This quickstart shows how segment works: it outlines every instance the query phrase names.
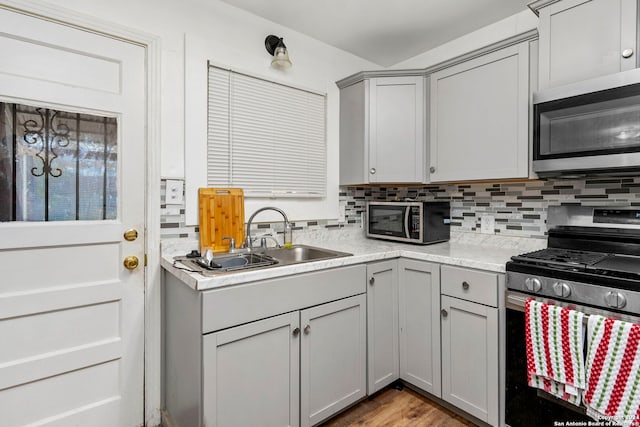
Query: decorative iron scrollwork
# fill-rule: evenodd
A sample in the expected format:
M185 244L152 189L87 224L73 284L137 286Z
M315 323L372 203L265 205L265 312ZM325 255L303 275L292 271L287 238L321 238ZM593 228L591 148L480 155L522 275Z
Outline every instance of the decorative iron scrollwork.
M53 162L59 155L55 152L56 148L66 148L69 144L69 137L70 129L65 123L60 121L58 117L59 111L40 108L35 108L40 118L40 124L34 119L26 120L23 125L24 129L24 134L23 138L24 142L35 147L39 146L39 151L34 155L42 161L42 166L40 170L36 167L31 168L31 175L38 177L47 174L52 177L59 177L63 174L61 169L52 167Z

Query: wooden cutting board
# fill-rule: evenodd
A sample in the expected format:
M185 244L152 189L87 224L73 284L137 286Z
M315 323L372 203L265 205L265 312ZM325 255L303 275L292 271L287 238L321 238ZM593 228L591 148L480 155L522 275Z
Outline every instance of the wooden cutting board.
M199 229L201 250L211 249L215 252L225 252L229 250L229 240L223 240L224 235L235 238L236 247L240 247L244 240L244 203L243 190L238 188L199 188L199 210L200 216Z

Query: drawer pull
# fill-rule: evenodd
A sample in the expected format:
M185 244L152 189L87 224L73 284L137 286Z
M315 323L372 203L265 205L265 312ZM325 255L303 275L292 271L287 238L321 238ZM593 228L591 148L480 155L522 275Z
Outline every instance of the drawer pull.
M441 312L442 317L446 318L448 316L448 312L444 309L442 309Z
M375 278L373 277L372 276L369 280L369 284L372 285L374 285L375 281Z
M311 329L310 325L306 325L306 327L304 328L304 332L307 336L309 334Z
M462 285L463 290L469 290L470 284L468 282L464 281L463 280Z
M300 328L298 327L296 327L293 331L293 336L296 337L298 336L300 332Z

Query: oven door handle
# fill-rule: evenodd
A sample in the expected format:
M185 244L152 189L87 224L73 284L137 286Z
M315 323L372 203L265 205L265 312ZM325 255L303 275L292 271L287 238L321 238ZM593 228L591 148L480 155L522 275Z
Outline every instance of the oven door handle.
M521 312L525 312L525 302L532 297L529 295L511 291L507 291L506 296L506 305L507 309L515 310Z

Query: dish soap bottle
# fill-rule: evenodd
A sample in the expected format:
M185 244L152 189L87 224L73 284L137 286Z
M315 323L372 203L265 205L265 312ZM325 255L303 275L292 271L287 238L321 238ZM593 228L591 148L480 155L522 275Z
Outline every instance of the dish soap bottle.
M284 229L284 245L283 243L284 248L290 248L293 246L292 239L292 226L290 222L285 222Z

